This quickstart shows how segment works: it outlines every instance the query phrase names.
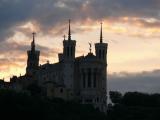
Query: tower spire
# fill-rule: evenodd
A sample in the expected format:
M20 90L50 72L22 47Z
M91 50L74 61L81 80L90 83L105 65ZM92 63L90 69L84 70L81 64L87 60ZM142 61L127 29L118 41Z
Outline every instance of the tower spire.
M71 40L71 36L70 23L70 18L69 20L69 27L68 36L68 40Z
M90 45L89 50L91 54L92 52L92 43L89 43L89 47Z
M103 25L102 21L100 24L101 24L100 37L100 43L103 43L103 39L102 30L102 23Z
M36 33L34 32L32 33L33 37L33 40L31 44L31 50L34 51L35 51L35 37Z

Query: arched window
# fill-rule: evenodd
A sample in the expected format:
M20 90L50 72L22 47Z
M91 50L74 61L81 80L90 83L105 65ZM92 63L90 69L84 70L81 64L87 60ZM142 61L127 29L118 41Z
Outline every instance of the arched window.
M88 88L91 88L91 70L92 69L88 68Z
M103 59L105 59L105 52L104 49L102 55L103 53Z
M86 82L85 77L85 73L83 73L83 87L84 89L86 85L85 82Z
M92 76L94 76L93 81L93 87L96 88L96 73L94 71L94 75Z
M69 57L69 47L67 47L67 57Z
M99 97L97 97L97 102L99 102Z
M70 52L71 56L73 56L73 47L71 47L71 51Z
M61 88L60 91L60 93L63 93L63 88Z
M99 50L99 58L101 58L101 50Z

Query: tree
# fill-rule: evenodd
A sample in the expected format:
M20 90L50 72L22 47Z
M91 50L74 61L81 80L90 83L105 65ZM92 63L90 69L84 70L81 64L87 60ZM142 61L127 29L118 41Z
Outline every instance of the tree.
M121 101L123 97L121 93L117 91L110 91L109 93L111 101L112 101L112 103L116 104L121 103Z
M32 84L28 86L27 89L31 94L32 95L40 95L42 91L41 88L42 87L40 87L36 84Z

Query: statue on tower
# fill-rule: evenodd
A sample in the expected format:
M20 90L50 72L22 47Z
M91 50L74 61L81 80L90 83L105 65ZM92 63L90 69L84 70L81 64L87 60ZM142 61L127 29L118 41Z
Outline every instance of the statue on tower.
M92 43L89 43L89 47L90 45L89 50L91 54L92 51Z

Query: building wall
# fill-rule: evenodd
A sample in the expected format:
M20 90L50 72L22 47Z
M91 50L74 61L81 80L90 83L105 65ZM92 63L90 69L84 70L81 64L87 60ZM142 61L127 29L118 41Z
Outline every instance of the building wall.
M103 89L105 85L102 85L105 83L104 80L106 77L104 73L105 72L103 68L104 68L103 64L98 62L93 62L87 61L83 63L81 63L80 68L80 74L81 78L80 85L80 98L82 102L82 103L87 104L92 104L96 107L102 109L101 107L107 105L105 104L107 103L102 101L107 100L103 97L106 96L106 90Z

